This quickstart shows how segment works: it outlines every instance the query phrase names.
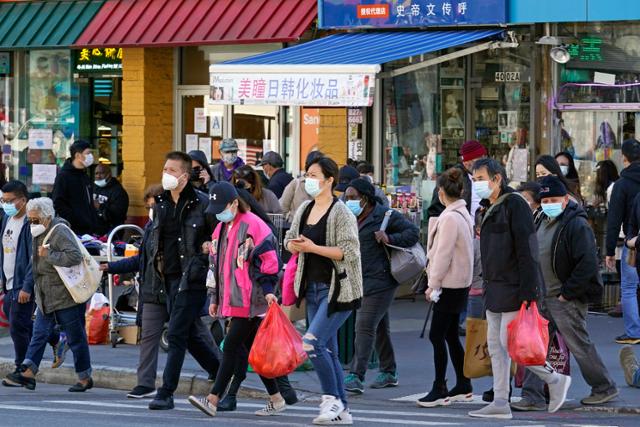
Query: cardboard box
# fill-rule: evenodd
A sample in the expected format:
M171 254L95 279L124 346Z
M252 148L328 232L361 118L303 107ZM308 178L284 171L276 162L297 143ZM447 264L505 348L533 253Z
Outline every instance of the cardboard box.
M137 326L127 326L125 327L120 327L118 330L119 335L124 339L124 344L130 344L135 345L139 342L140 328Z

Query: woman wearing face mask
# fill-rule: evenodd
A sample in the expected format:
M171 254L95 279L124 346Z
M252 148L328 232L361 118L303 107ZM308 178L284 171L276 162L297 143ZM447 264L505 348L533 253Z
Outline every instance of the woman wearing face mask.
M429 223L427 272L429 277L428 288L425 293L427 300L435 302L429 337L434 349L435 379L431 391L417 402L419 406L428 407L448 405L454 401L472 401L472 390L471 381L463 374L464 356L464 349L460 343L458 329L460 314L466 308L469 289L473 280L474 258L474 242L475 234L472 220L467 210L463 195L464 176L461 170L453 168L443 173L438 179L438 196L445 209L439 217L431 219ZM448 359L447 348L456 376L456 385L450 391L447 387L446 376Z
M572 186L574 190L579 191L580 187L580 180L578 172L573 157L570 153L566 152L560 152L555 155L555 159L558 163L560 167L561 171L563 175Z
M278 200L278 199L272 191L263 187L260 177L256 171L249 165L244 165L234 171L232 180L235 185L243 184L244 188L252 195L266 213L271 214L282 214L282 209Z
M340 172L336 163L327 157L318 157L307 165L304 185L307 193L313 197L312 201L303 203L295 214L292 225L285 238L285 245L290 252L299 254L294 286L298 307L305 298L309 328L303 338L303 347L308 354L320 380L323 394L319 417L314 419L313 424L351 424L352 420L347 405L342 367L338 358L337 332L354 310L360 307L363 292L361 263L357 221L352 212L332 194Z
M27 202L27 214L34 246L33 261L33 273L35 285L35 296L37 307L31 340L24 360L19 370L9 376L12 381L22 385L30 390L34 390L36 385L35 378L48 340L54 327L59 324L66 334L69 346L74 355L74 366L79 379L78 383L69 388L69 392L83 392L93 387L91 362L85 327L85 303L78 304L72 298L54 266L69 267L79 265L82 261L82 256L77 239L64 220L56 217L51 198L36 198ZM48 237L48 245L42 245L46 237Z
M385 248L385 244L401 247L411 247L419 240L419 229L398 212L384 207L381 200L376 196L375 188L367 177L361 177L350 182L344 194L346 205L356 217L358 222L363 281L363 302L356 316L354 357L349 375L345 379L345 390L359 394L364 392L364 379L374 347L380 359L380 373L370 387L377 389L398 386L398 380L393 346L390 335L389 309L399 285L391 274L390 261ZM379 231L386 218L387 224L385 231Z
M558 177L569 191L569 196L572 200L580 205L584 203L581 195L579 182L573 182L567 179L563 173L557 160L549 155L540 155L535 163L536 180L539 181L542 177L551 175Z
M190 403L211 417L216 416L219 401L231 381L238 357L244 357L251 347L261 321L267 310L267 306L277 302L273 290L276 285L281 264L277 252L277 242L269 226L248 210L248 206L239 197L234 186L226 182L219 182L212 187L207 213L215 215L219 222L213 234L210 250L210 259L212 266L207 282L210 298L209 314L213 317L225 317L230 319L229 328L225 340L222 362L210 393L204 397L189 396ZM275 379L260 377L270 397L265 408L256 412L257 416L267 416L274 415L286 409L286 404L278 389Z

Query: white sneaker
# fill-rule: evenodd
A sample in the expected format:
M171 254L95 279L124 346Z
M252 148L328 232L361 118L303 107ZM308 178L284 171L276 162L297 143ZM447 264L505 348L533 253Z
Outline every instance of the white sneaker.
M327 395L322 395L322 401L320 405L320 415L313 420L313 424L320 425L327 425L333 424L333 420L337 419L345 410L344 405L341 400L333 396Z
M276 402L269 400L265 407L255 412L255 416L272 416L284 411L286 408L286 404L283 398L283 400Z
M200 410L207 415L211 417L215 417L217 413L217 407L210 403L206 396L201 398L194 396L188 396L188 400L192 405Z
M550 399L548 407L548 413L554 413L560 409L564 403L566 399L568 391L570 387L572 381L571 377L566 375L558 374L560 378L557 383L553 384L548 384Z
M346 409L340 413L337 417L329 421L323 422L314 422L314 424L319 425L353 425L353 418L349 410Z
M469 417L482 418L510 419L512 419L512 415L511 410L509 405L507 404L500 406L495 405L495 403L492 403L478 410L475 410L468 413Z

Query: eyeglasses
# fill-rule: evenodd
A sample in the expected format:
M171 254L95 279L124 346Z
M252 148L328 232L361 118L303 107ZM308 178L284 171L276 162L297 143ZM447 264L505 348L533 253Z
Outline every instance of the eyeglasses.
M38 218L28 218L28 221L30 224L37 225L41 224L41 220Z

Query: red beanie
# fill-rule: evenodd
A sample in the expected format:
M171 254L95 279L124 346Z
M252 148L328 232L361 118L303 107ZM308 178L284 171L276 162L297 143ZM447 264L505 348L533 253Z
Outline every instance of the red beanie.
M464 143L461 148L460 151L463 161L471 161L476 159L487 155L487 150L479 141L475 140L469 140Z

